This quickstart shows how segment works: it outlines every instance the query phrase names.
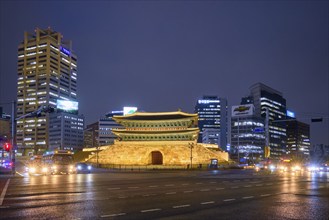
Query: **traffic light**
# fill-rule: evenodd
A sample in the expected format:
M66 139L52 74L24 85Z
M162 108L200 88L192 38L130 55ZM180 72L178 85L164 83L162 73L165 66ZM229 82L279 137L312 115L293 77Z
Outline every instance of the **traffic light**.
M10 151L11 147L10 143L6 142L5 144L4 142L4 150L8 152Z

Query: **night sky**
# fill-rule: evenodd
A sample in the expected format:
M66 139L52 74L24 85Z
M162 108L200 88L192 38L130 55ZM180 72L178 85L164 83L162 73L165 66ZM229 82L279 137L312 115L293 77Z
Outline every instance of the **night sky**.
M79 112L85 115L87 124L93 122L111 110L121 110L123 106L136 106L145 111L175 111L179 109L193 113L196 100L203 95L217 95L228 99L229 106L239 104L242 96L248 95L250 85L260 82L282 92L287 101L287 108L295 112L300 120L309 123L312 117L323 116L327 118L321 123L311 123L311 144L329 144L329 128L328 117L329 113L328 42L328 1L173 1L34 1L0 1L0 103L16 99L17 77L17 46L23 39L24 31L33 32L36 27L44 29L50 26L53 30L63 33L64 39L72 40L74 50L78 57L78 90Z

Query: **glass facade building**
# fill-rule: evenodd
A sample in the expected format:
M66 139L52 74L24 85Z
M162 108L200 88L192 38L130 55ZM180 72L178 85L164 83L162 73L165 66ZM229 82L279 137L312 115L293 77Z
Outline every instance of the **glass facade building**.
M265 119L267 141L271 150L271 158L275 159L279 159L286 154L286 122L284 121L286 118L286 99L282 97L282 93L261 83L256 83L250 87L250 96L242 98L242 104L248 104L252 103L255 107L255 115L264 119Z
M299 121L297 120L290 120L288 121L287 122L287 154L289 154L292 158L301 159L309 159L310 153L310 125Z
M247 115L243 116L236 117L232 116L231 121L231 159L239 160L242 163L248 163L252 164L258 162L264 158L265 136L265 126L264 119L260 117L253 115Z
M204 96L198 100L195 107L195 111L198 115L198 125L200 132L198 138L198 142L202 144L203 140L203 134L207 129L211 129L212 136L217 138L218 140L217 144L224 150L226 150L227 144L227 100L223 98L216 96ZM217 129L217 135L212 132Z

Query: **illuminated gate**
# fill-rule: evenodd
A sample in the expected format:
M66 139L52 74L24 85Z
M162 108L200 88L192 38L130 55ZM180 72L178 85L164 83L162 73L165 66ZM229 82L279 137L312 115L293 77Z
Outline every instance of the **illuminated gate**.
M151 151L152 165L162 165L163 163L163 157L161 152L157 151L153 151L152 153Z

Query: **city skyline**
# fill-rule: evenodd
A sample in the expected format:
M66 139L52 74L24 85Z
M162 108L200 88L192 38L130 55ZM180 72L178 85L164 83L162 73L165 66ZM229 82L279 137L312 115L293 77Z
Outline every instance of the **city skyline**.
M310 123L312 117L326 117L322 123L310 124L312 144L328 144L328 19L328 2L269 2L265 3L191 2L187 3L177 2L141 2L137 3L101 2L94 4L87 2L67 3L69 4L45 2L1 2L1 28L0 39L2 51L0 57L0 103L16 100L17 78L17 46L22 40L24 31L32 31L37 27L44 29L49 26L55 31L61 32L65 39L72 40L74 49L79 58L78 98L81 114L85 115L87 124L97 120L108 112L126 106L136 106L146 111L173 111L179 108L188 112L192 112L197 99L205 95L214 95L227 98L229 106L238 105L242 97L248 95L249 87L257 82L261 82L281 92L287 101L287 109L292 110L299 120ZM29 9L34 10L38 9L43 12L27 18ZM61 11L61 16L59 20L56 11ZM47 6L57 10L48 11ZM89 11L89 16L82 15Z

